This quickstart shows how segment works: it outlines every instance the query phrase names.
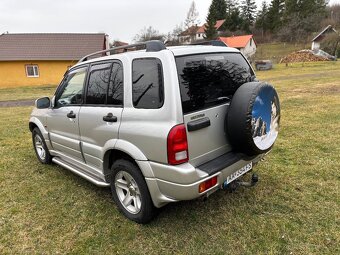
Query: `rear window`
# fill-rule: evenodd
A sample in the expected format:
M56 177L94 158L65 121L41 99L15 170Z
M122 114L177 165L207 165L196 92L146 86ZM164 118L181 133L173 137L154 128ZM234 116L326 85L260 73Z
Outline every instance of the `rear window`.
M217 53L215 54L211 54L193 55L177 57L176 61L179 80L183 112L183 113L187 113L204 109L228 102L232 98L238 87L245 83L253 80L254 74L248 63L240 53Z

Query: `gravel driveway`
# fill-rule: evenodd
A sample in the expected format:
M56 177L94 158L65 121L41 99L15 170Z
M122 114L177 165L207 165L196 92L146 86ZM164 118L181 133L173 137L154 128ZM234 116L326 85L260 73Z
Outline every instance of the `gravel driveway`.
M28 99L24 100L16 100L4 101L0 101L0 107L10 107L27 106L33 106L35 101L34 99Z

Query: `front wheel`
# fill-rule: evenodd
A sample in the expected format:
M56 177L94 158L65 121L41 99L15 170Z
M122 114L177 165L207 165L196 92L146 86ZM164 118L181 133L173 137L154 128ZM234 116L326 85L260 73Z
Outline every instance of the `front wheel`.
M154 217L155 213L155 208L153 204L150 196L149 191L144 178L137 166L128 160L120 159L115 162L112 166L111 187L113 198L119 209L126 217L138 223L147 223Z
M32 132L32 136L33 146L38 159L41 163L46 164L50 164L52 158L49 152L44 139L39 129L38 128L34 128Z

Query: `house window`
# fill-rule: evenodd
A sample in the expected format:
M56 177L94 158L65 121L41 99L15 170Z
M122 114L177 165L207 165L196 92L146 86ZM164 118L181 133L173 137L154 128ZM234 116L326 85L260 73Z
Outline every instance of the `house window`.
M252 46L252 39L250 39L250 46Z
M26 68L26 76L29 77L39 77L39 72L38 65L27 65L25 66Z

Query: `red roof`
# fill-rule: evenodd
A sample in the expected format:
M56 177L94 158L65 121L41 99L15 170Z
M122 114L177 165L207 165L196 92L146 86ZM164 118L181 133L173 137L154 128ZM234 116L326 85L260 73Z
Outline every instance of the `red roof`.
M199 27L195 25L190 27L189 28L181 33L180 32L180 36L186 36L194 34L196 34L199 28Z
M230 47L238 48L242 48L246 47L246 46L249 41L249 40L253 38L253 35L243 35L245 36L240 36L224 37L220 37L216 39L219 40L223 42L229 46Z
M224 19L222 20L217 20L215 26L216 30L217 30L222 26L225 21ZM205 33L205 28L207 23L204 24L204 25L200 27L197 31L197 33Z

